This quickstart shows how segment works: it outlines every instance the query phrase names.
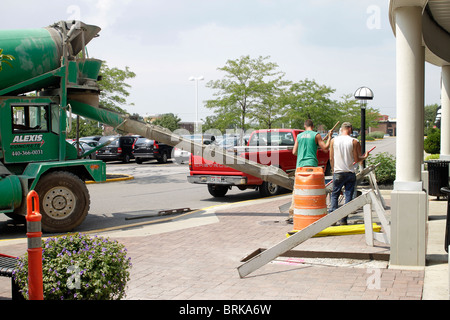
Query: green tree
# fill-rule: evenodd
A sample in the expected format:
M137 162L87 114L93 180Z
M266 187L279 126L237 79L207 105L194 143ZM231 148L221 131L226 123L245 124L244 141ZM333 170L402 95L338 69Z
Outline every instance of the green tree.
M118 68L109 68L106 62L103 62L100 72L102 78L98 83L101 90L100 99L100 105L110 110L125 114L128 112L120 107L127 104L126 98L129 96L128 88L132 87L125 81L135 77L135 73L131 72L127 66L124 71ZM81 137L97 135L102 135L102 128L98 126L97 122L81 118L80 117L79 128L79 136ZM67 137L72 139L76 138L76 119L72 119L72 130Z
M114 111L124 114L128 112L121 107L127 104L127 98L129 95L128 89L132 87L126 82L126 81L135 77L137 75L130 70L128 66L123 70L115 67L113 68L109 68L106 62L103 62L100 72L102 76L102 80L98 82L101 90L100 99L100 104L101 106Z
M433 129L435 123L437 110L439 106L438 104L433 104L431 105L426 105L424 111L424 126L425 130L424 135L428 135L431 129Z
M354 130L361 130L361 107L360 103L356 100L352 94L347 94L341 97L342 101L339 102L339 107L341 111L341 115L338 120L342 123L347 121L352 123ZM379 110L371 107L366 107L366 128L378 126L378 120L380 116Z
M271 129L278 123L284 119L284 113L287 101L286 96L287 87L292 83L284 80L283 81L284 73L280 73L276 78L261 85L264 89L260 93L256 94L259 98L257 103L250 113L251 120L258 122L260 127Z
M208 116L204 119L204 123L202 126L202 131L204 132L211 129L215 129L219 130L223 133L228 129L234 129L233 124L238 123L239 119L237 118L230 118L225 115L221 116L215 115L210 115L212 116Z
M257 116L258 113L254 112L254 108L261 105L261 101L264 94L268 87L268 82L282 76L282 72L278 71L278 64L268 61L269 57L260 57L254 60L249 56L243 56L235 60L228 60L225 66L217 69L225 73L224 78L220 80L207 82L207 87L217 91L213 95L218 98L206 101L206 107L215 111L217 116L225 118L228 121L232 121L239 126L240 129L245 130L247 126L246 121L250 118Z
M98 122L80 117L79 126L79 137L84 137L102 135L102 131L103 131L101 126L99 126ZM72 129L68 135L67 134L67 138L71 139L75 139L76 137L76 119L72 119Z
M15 59L12 55L9 55L3 54L3 49L0 49L0 70L1 72L3 67L2 66L4 62L12 68L13 67L10 61L16 60Z
M314 80L305 79L291 85L286 95L287 105L285 116L290 120L291 127L299 128L303 128L304 121L308 119L312 119L316 127L319 125L323 125L327 128L332 128L337 120L342 115L339 109L339 105L335 100L331 99L331 96L336 90L324 85L320 85Z
M179 128L179 123L181 120L180 118L172 113L168 113L163 115L159 118L154 121L153 124L166 128L172 131L174 131Z

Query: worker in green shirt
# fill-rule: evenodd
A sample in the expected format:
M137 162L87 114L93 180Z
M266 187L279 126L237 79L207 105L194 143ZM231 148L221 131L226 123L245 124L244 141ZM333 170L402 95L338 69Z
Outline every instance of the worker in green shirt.
M320 134L314 131L314 125L312 120L306 120L304 124L305 131L299 134L294 145L293 152L294 155L297 155L297 168L306 167L317 167L318 165L317 152L319 146L324 152L328 151L330 147L331 137L333 130L330 130L328 134L329 139L325 143ZM294 203L293 200L291 206L289 210L289 221L293 218L294 212Z

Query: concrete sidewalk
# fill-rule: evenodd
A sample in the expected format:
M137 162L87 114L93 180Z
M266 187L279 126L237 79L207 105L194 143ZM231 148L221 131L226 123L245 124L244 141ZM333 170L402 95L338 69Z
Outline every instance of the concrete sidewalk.
M290 195L210 208L187 215L170 222L145 225L125 230L109 231L98 235L115 238L126 246L133 265L126 298L130 300L315 300L323 299L356 300L449 299L448 256L443 247L447 201L430 200L430 220L428 224L428 239L427 268L391 269L388 264L389 246L375 241L375 247L366 246L364 235L333 236L309 239L293 250L296 256L279 257L241 280L237 271L243 258L262 248L269 248L285 239L288 232L292 231L292 224L285 223L287 216L279 211L279 206L291 200ZM26 240L0 241L0 253L22 256L26 249ZM0 299L10 299L10 279L0 277ZM362 222L362 214L351 215L350 222ZM361 259L362 254L376 256L378 260ZM384 192L386 203L390 201L389 193Z

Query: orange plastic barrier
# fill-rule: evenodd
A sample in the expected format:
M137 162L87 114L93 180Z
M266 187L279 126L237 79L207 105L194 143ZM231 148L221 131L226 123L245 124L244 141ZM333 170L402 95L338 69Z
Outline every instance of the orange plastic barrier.
M38 194L34 191L30 191L27 197L27 214L26 218L27 222L28 254L28 276L29 300L43 300L43 283L42 260L42 244L41 239L42 235L41 228L41 221L42 217L39 210L39 199Z
M294 224L294 230L298 231L303 229L322 218L327 214L326 194L325 185L325 176L322 168L318 167L303 167L297 169L296 174L294 190L294 216L293 220Z

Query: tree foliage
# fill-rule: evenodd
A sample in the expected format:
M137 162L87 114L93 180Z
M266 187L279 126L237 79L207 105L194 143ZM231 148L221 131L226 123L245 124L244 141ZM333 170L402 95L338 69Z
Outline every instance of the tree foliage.
M179 123L181 120L180 118L172 113L168 113L163 115L159 118L154 121L153 120L153 124L166 128L172 131L174 131L179 128Z
M267 90L276 93L274 84L280 81L285 74L278 70L278 64L267 61L269 57L260 57L254 60L249 56L244 56L235 60L228 60L225 66L217 69L225 73L224 78L220 80L212 81L208 82L207 87L217 91L213 94L217 99L206 101L206 107L214 110L229 121L237 122L239 128L245 130L247 126L247 120L253 118L260 113L257 109L263 105L266 107L269 105L261 103L263 99L268 97Z
M424 109L424 126L425 130L424 131L424 135L428 135L431 131L435 125L436 117L439 106L438 104L433 104L431 105L426 105Z
M343 123L343 122L347 121L352 123L354 129L359 131L361 128L361 107L359 102L354 99L353 95L348 94L343 96L339 106L342 113L339 120ZM366 121L365 128L374 127L378 127L379 110L370 107L366 107Z
M12 68L13 67L10 61L12 61L16 59L11 55L3 54L3 49L0 48L0 71L2 71L4 63L8 65Z
M136 74L130 70L128 66L123 70L115 67L113 68L109 68L106 62L103 62L100 72L102 76L102 80L98 82L101 90L100 99L100 105L108 109L121 113L128 113L122 107L127 104L127 98L129 95L128 89L132 87L125 81L135 78Z
M283 126L294 128L302 128L305 120L312 119L317 127L322 124L325 129L331 129L337 121L344 122L351 121L355 129L360 129L361 117L360 105L351 94L344 95L340 102L332 98L336 90L328 86L320 84L313 80L307 79L296 82L285 80L285 73L281 71L276 63L269 61L269 57L260 57L254 60L249 56L243 56L235 60L228 60L225 66L217 69L224 73L223 79L208 82L207 87L215 90L214 99L206 101L206 107L214 110L215 114L206 119L204 128L215 128L223 131L229 128L246 130L249 126L263 128L271 128ZM376 126L379 115L378 109L368 107L366 111L366 127Z
M291 126L298 128L303 128L303 122L309 119L313 119L316 126L321 124L328 128L333 127L335 121L341 114L339 110L337 102L330 98L335 91L336 90L324 85L319 85L316 81L305 79L307 80L300 81L291 85L287 94L288 106L286 113L287 117L290 121Z
M79 137L84 137L102 135L103 130L101 126L98 125L98 122L91 120L85 119L80 117L79 124ZM72 130L68 133L67 138L70 139L75 139L76 137L76 126L77 120L73 118L72 123Z
M135 77L135 73L129 70L127 66L124 71L116 67L112 68L109 68L106 62L103 62L100 72L102 78L98 83L101 91L100 98L100 105L105 108L124 114L128 112L121 107L127 104L127 98L129 95L128 89L131 87L126 81ZM97 135L101 135L103 130L99 127L97 122L91 120L80 118L79 127L79 133L80 137L92 136ZM72 119L72 131L68 134L68 138L76 138L76 119Z

